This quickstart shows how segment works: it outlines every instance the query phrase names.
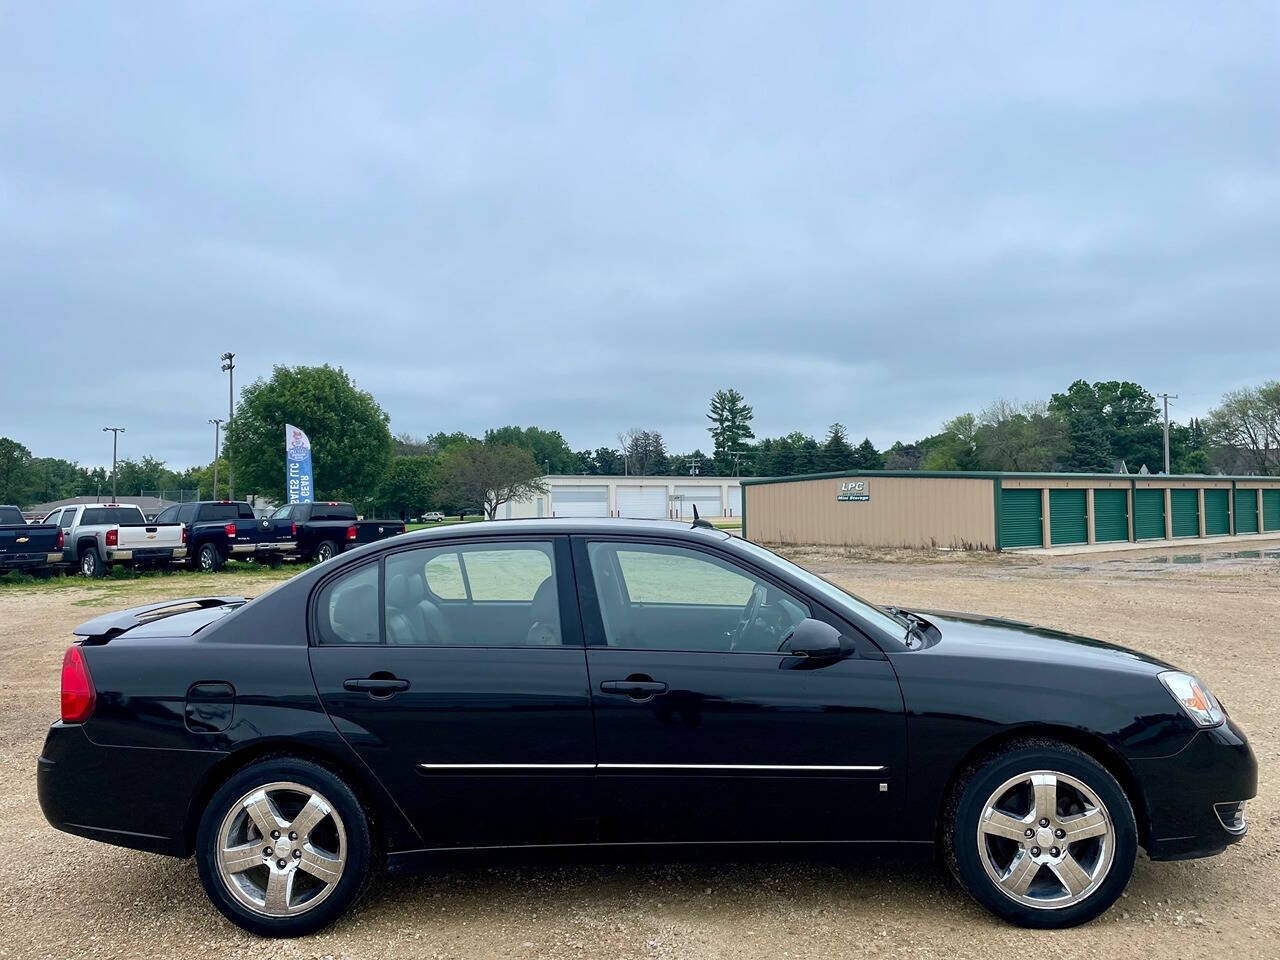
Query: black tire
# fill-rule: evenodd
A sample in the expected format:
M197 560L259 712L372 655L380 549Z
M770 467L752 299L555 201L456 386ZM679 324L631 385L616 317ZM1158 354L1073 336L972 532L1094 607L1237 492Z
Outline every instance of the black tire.
M943 855L953 875L980 904L1012 924L1032 928L1065 928L1089 922L1107 910L1120 896L1132 875L1138 843L1136 820L1129 799L1112 774L1087 753L1062 742L1038 738L1012 742L963 772L949 797L942 818L940 839ZM1110 842L1110 866L1093 882L1097 885L1079 901L1062 906L1024 904L1005 891L987 871L987 853L979 845L990 843L997 854L1001 843L1012 852L1014 841L979 840L979 822L993 793L1012 780L1037 771L1049 771L1075 779L1092 791L1105 807L1112 831L1106 840L1081 841L1085 846L1083 858L1096 857L1094 864L1103 863L1101 846L1090 849L1088 844ZM1034 875L1041 889L1058 884L1056 867L1038 867ZM1029 853L1041 847L1019 847L1019 853ZM1070 795L1074 788L1067 785L1058 796ZM1076 843L1070 843L1072 852L1081 849ZM1039 822L1028 823L1028 829L1039 827ZM1027 845L1037 843L1034 838L1024 841Z
M202 545L197 551L193 561L193 569L202 572L217 572L222 568L225 562L221 552L214 543L210 542Z
M100 578L105 575L108 569L96 545L89 545L80 553L80 571L83 576L94 579Z
M323 562L337 555L340 551L334 541L324 540L316 547L315 558L318 562Z
M204 810L198 828L195 853L199 875L207 895L220 912L239 927L262 937L293 937L308 934L329 925L353 905L366 889L375 855L368 815L354 793L336 773L309 761L288 757L276 757L257 762L236 773L213 794ZM345 863L340 877L320 903L300 913L284 916L272 916L250 909L234 894L218 868L219 833L231 811L240 809L239 800L262 786L284 782L301 785L320 793L340 818L345 832ZM267 866L252 869L271 870Z

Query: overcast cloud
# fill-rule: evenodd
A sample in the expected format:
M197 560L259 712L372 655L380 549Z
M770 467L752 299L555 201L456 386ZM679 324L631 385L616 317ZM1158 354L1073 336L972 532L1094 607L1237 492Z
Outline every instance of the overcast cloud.
M98 463L111 455L102 425L126 425L122 455L156 454L176 468L210 459L209 417L226 415L226 383L217 356L235 349L242 383L276 364L341 364L389 411L393 431L418 434L519 423L560 429L575 449L600 446L631 425L661 430L673 449L709 448L703 415L714 388L736 385L756 408L756 435L823 431L835 419L881 446L934 432L942 420L996 398L1042 399L1074 378L1126 378L1181 394L1180 419L1211 407L1224 390L1280 375L1280 7L1273 3L932 5L755 3L452 4L4 3L0 64L0 292L5 340L0 429L42 454Z

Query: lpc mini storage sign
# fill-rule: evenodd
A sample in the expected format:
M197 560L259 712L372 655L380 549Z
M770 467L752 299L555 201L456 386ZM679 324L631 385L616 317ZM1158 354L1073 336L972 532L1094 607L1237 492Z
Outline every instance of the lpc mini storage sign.
M837 492L836 500L840 502L866 502L870 500L868 480L849 480L840 482Z

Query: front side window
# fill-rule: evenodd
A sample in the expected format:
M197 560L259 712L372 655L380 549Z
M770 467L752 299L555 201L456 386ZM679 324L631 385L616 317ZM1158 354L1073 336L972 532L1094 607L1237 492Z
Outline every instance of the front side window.
M58 524L60 521L60 517L64 510L60 509L52 512L41 521L44 524Z
M178 511L176 518L179 523L191 524L195 519L199 509L199 505L195 503L188 503L181 506Z
M176 506L172 506L162 511L157 516L155 521L159 524L166 524L176 522L179 508Z
M723 652L777 652L796 625L811 614L807 605L787 592L719 556L683 547L643 543L589 542L588 555L595 584L607 646L640 649Z

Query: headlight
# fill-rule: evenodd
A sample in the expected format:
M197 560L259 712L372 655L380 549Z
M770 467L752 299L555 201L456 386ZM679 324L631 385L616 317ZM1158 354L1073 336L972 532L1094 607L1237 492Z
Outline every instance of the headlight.
M1201 727L1213 727L1223 722L1224 714L1220 704L1198 679L1188 674L1176 671L1167 671L1158 675L1159 679L1188 715Z

